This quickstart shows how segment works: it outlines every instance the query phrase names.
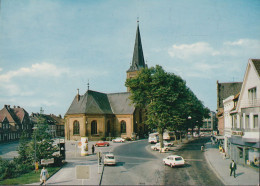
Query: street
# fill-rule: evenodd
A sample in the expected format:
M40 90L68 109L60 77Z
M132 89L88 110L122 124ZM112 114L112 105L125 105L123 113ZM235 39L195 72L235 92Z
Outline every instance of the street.
M151 145L146 141L148 140L143 140L118 147L114 149L114 154L117 160L118 164L115 166L107 166L104 168L104 172L102 181L102 185L119 185L123 184L132 185L142 184L149 185L159 184L170 185L174 184L179 185L224 185L215 175L208 166L203 154L200 149L202 144L209 140L206 138L201 138L203 139L198 139L187 144L177 151L173 152L164 153L160 154L159 152L151 151L150 148ZM162 159L172 153L174 154L181 155L187 162L186 166L173 168L166 166L162 163Z

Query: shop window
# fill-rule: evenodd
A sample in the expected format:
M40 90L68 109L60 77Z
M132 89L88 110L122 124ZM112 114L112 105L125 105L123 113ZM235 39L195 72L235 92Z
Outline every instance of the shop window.
M79 135L80 128L79 121L74 121L73 126L73 135Z
M97 121L95 120L94 119L91 123L91 134L97 134Z
M121 121L121 133L126 133L126 123L123 119L123 121Z
M238 151L240 159L241 158L243 158L243 148L242 147L238 147Z
M254 115L253 118L253 128L258 128L258 115Z

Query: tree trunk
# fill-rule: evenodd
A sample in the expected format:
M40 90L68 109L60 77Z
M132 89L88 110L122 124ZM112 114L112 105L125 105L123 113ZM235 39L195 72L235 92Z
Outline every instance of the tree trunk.
M160 147L163 148L164 147L163 142L163 129L162 128L158 128L159 135Z
M188 128L186 131L186 140L188 140Z
M182 132L180 130L180 142L182 142Z
M191 137L193 140L193 135L194 129L192 126Z

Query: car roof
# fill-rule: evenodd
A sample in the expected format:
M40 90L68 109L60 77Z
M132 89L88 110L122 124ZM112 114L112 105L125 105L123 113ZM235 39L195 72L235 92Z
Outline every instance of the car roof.
M178 155L169 155L171 156L167 156L170 157L182 157Z
M115 156L111 153L107 154L104 156Z

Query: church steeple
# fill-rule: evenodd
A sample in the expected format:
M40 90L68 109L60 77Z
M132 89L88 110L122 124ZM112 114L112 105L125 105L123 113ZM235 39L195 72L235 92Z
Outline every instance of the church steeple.
M132 63L128 71L127 72L139 71L142 68L146 67L144 59L142 46L140 33L139 26L139 22L137 25L136 37L135 41L134 50L133 54Z
M132 63L130 67L127 71L127 79L133 78L137 76L139 71L143 68L145 68L148 66L145 63L144 59L142 46L140 33L139 26L139 19L137 22L137 28L135 41L134 50L133 54ZM128 93L130 91L129 86L127 89Z

